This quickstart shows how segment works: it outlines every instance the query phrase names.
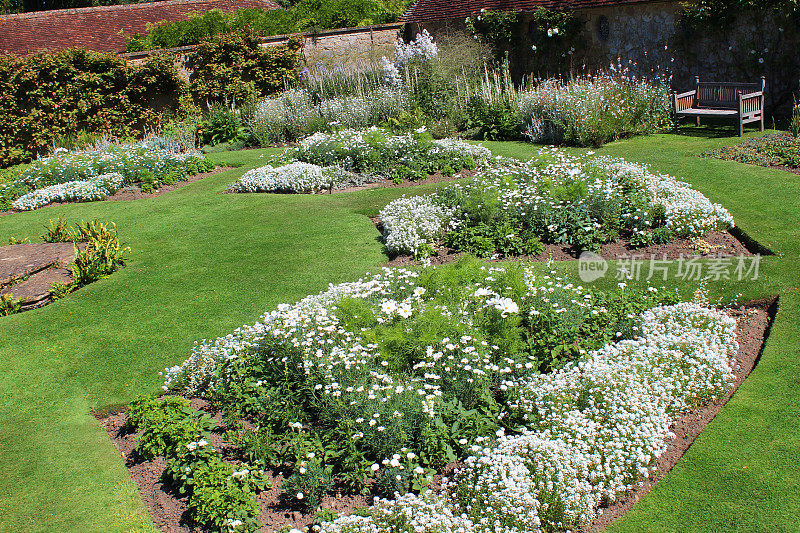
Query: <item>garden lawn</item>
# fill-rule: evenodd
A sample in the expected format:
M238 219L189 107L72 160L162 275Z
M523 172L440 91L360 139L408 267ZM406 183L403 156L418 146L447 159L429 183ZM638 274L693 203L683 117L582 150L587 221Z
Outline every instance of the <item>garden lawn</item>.
M220 164L243 166L151 200L68 205L0 218L0 241L28 236L35 240L49 219L61 214L74 221L92 218L114 221L132 252L126 268L45 308L0 319L0 531L153 531L151 521L120 458L90 411L126 403L139 394L157 391L162 383L157 371L183 361L196 340L224 335L281 302L291 302L325 288L328 283L353 280L385 261L377 231L367 217L401 194L432 191L434 186L406 189L384 189L332 195L218 195L247 169L263 165L262 150L213 155ZM800 510L800 392L800 292L798 288L800 245L796 221L800 211L800 180L795 174L693 156L707 149L736 142L738 138L713 139L705 130L685 129L689 134L637 138L608 145L597 152L645 162L688 182L731 212L740 228L781 255L763 259L760 280L754 283L711 283L712 295L730 299L742 292L741 300L780 293L780 311L759 366L670 474L624 518L611 527L611 531L795 531ZM498 154L526 158L538 148L523 143L485 143ZM690 294L695 284L681 284L684 293Z

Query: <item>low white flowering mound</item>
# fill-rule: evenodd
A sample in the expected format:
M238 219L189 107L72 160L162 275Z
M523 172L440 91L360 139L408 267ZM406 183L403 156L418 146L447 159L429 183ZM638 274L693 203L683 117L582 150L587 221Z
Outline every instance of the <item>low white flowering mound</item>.
M100 200L122 188L123 184L123 176L115 172L100 175L86 180L80 180L57 184L32 191L16 199L12 204L12 209L20 211L33 210L55 202L86 202Z
M229 191L238 193L261 192L284 193L315 193L320 191L343 188L354 184L354 175L336 167L323 167L313 164L297 161L276 167L269 165L248 171L235 183L229 187ZM360 185L360 180L355 182Z
M433 241L442 235L454 210L435 204L430 197L424 196L402 197L387 205L380 213L380 218L383 224L383 231L386 236L385 243L389 252L393 254L402 254L417 255L422 251L425 244Z

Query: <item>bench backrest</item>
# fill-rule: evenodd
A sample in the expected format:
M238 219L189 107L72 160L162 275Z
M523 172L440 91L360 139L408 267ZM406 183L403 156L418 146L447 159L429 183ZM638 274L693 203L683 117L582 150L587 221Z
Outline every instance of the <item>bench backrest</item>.
M763 78L761 82L753 83L723 82L704 82L696 81L696 107L730 108L734 109L738 108L738 93L746 94L761 91L765 88Z

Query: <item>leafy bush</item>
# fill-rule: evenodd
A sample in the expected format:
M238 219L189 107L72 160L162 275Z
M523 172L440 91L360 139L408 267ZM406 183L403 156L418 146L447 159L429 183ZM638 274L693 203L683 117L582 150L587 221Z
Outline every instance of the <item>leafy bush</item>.
M209 430L215 425L209 417L191 408L188 401L184 398L168 396L164 398L150 399L141 399L132 403L128 411L128 421L131 426L142 431L137 443L136 452L142 459L147 460L157 456L172 457L183 447L190 443L203 439L209 439Z
M175 101L184 89L184 85L172 60L159 55L153 56L140 66L128 66L125 60L113 54L93 52L82 49L70 49L56 52L46 51L23 57L8 55L0 56L0 167L28 161L44 152L54 140L82 131L92 135L109 134L122 137L131 135L140 128L156 122L158 102Z
M13 294L11 293L8 293L0 295L0 316L8 316L20 312L21 306L24 302L24 299L14 299Z
M795 102L795 104L792 109L792 111L789 130L794 138L796 139L800 138L800 103Z
M300 45L297 41L291 41L285 46L276 46L265 49L259 46L258 36L249 31L245 32L222 34L202 42L187 55L187 63L192 69L189 89L195 101L208 103L217 102L244 102L279 92L286 84L296 78L299 64L298 50Z
M324 495L332 490L334 483L334 478L332 474L332 466L326 466L317 458L306 459L295 464L295 470L289 478L282 485L286 497L290 500L298 502L312 510L316 510L319 506Z
M125 253L130 251L129 247L124 247L120 244L115 224L113 222L108 224L96 221L84 222L77 223L76 241L87 243L82 251L76 244L75 249L76 256L74 261L73 276L76 286L82 286L100 279L109 275L115 271L123 264Z

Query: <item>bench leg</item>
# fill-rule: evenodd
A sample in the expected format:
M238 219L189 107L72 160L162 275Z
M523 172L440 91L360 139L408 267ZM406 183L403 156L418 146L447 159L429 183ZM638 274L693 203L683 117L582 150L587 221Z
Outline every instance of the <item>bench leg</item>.
M739 126L738 127L738 134L741 138L743 135L743 120L740 118L738 121Z
M697 118L696 116L696 125L699 127L701 124L699 115Z
M764 130L764 116L763 111L762 109L760 120L760 131L763 132Z

